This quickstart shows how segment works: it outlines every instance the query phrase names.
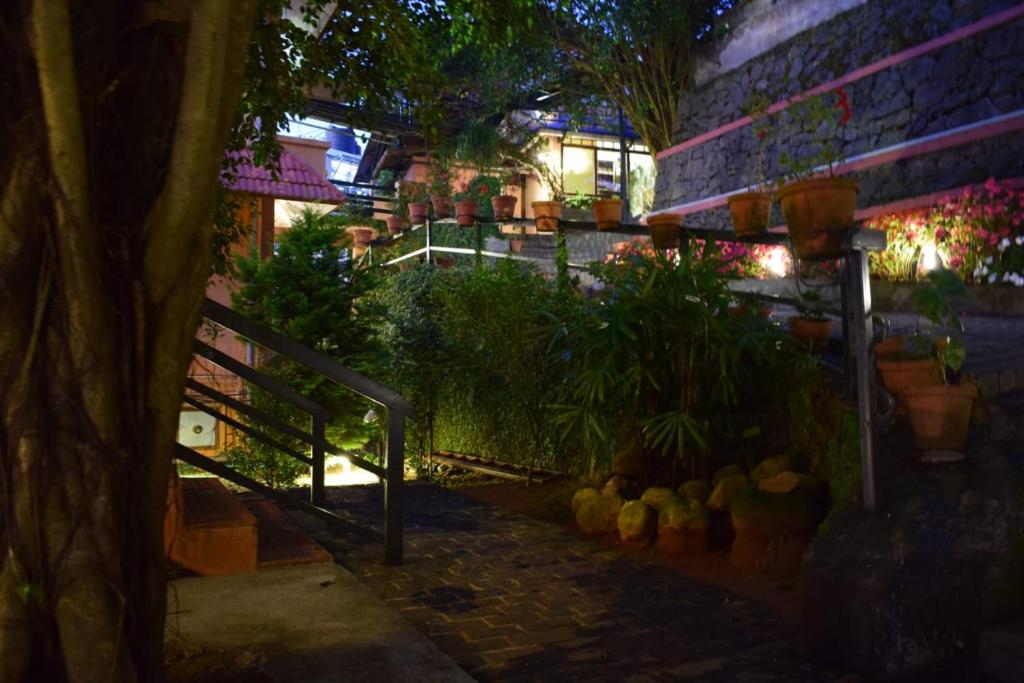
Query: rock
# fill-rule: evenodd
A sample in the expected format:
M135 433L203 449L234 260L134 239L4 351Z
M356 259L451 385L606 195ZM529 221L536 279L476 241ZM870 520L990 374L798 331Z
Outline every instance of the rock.
M612 467L612 474L622 476L630 479L642 477L643 471L638 449L626 449L617 453L613 456Z
M681 484L678 489L678 493L681 497L694 499L703 503L707 501L710 493L710 486L707 480L699 479L694 479Z
M641 497L642 502L643 502L655 510L660 510L663 503L668 500L675 497L675 493L672 489L663 487L652 487L645 490Z
M710 523L710 513L704 504L692 498L680 498L676 497L665 501L658 515L657 534L657 548L661 551L672 554L696 555L707 551L707 540Z
M614 475L605 484L601 491L602 495L617 494L621 494L627 487L628 483L625 477L618 475Z
M579 528L583 533L590 534L610 533L616 531L618 516L623 504L622 498L617 495L599 495L586 497L576 513L576 521Z
M729 508L732 500L735 495L750 484L750 481L745 474L732 474L720 479L713 489L707 501L707 506L712 510L725 510Z
M756 569L777 576L796 580L804 551L812 536L818 520L814 493L797 488L785 493L768 493L751 487L734 496L730 510L730 516L735 532L735 538L730 550L730 563L739 568L749 570Z
M571 506L573 514L576 514L585 501L599 496L602 494L595 488L582 488L574 494L571 502Z
M817 480L811 475L789 471L784 471L772 477L760 480L757 487L763 492L781 494L788 493L798 488L809 493L813 493L819 488Z
M655 530L656 522L656 515L653 509L640 500L632 500L624 503L618 515L617 526L621 541L629 543L648 544Z
M784 471L790 471L794 469L794 464L789 455L779 455L767 458L757 465L751 474L751 479L756 482L772 477Z
M745 471L741 466L734 464L723 467L716 471L712 478L711 483L713 489L722 479L739 474L746 475Z

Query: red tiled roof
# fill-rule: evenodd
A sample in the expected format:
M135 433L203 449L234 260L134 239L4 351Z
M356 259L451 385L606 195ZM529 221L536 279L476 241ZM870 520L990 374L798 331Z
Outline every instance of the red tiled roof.
M346 201L345 195L307 163L285 150L281 151L278 179L275 180L270 170L252 163L250 150L231 154L240 160L235 169L235 177L232 182L225 181L226 188L232 191L268 196L276 198L332 204L340 204Z

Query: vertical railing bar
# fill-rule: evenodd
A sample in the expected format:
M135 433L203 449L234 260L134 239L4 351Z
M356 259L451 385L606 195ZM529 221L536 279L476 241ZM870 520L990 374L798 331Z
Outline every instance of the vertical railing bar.
M325 451L322 444L326 441L326 423L322 416L316 414L312 415L312 427L311 431L314 441L311 445L311 456L312 460L311 471L310 499L312 504L320 507L324 506L325 490Z
M867 254L863 251L855 248L848 251L846 258L851 329L850 343L855 367L860 434L863 506L866 510L873 511L877 509L876 474L875 470L877 430L876 420L875 371L871 346L873 338L872 307Z
M385 550L386 564L395 565L402 563L403 551L403 522L402 499L404 468L404 416L397 411L388 410L388 417L386 443L386 479L384 484Z
M428 217L425 221L425 245L426 251L425 255L427 264L431 264L431 222Z

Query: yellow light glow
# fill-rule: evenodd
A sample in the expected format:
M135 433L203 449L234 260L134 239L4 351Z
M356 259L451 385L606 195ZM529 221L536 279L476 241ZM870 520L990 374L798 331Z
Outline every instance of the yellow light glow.
M774 248L766 251L760 258L760 265L771 275L775 277L783 277L788 274L790 267L790 259L786 250L782 248Z
M936 243L929 241L922 246L921 267L926 271L932 271L939 267L940 263L937 252Z

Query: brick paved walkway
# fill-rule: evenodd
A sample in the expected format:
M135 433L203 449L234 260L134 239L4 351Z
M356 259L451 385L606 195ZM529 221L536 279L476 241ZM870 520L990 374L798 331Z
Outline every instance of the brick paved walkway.
M424 483L410 483L406 495L406 562L398 568L384 566L382 546L333 533L311 518L303 519L309 531L365 584L479 681L496 681L833 681L841 677L806 660L792 634L785 633L766 613L743 599L580 537L572 531L474 501L455 492ZM329 490L329 506L343 508L351 517L375 525L382 517L381 487L348 487Z

